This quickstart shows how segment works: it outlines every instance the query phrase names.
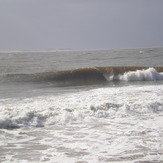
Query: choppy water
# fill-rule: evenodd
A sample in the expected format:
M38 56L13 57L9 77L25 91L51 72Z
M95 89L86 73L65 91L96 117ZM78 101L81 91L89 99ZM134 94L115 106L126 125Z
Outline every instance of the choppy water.
M102 50L72 51L32 52L1 52L0 55L0 162L54 162L58 163L67 162L79 163L124 162L150 163L157 162L163 162L163 69L163 48L147 48L145 49Z

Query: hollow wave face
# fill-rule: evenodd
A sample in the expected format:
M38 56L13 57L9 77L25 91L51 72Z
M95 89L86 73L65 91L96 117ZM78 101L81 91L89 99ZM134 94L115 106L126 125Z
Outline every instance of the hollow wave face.
M163 113L163 90L162 86L137 86L133 86L105 88L94 89L89 91L84 91L79 93L69 94L57 96L45 96L41 97L29 98L22 100L17 100L9 99L1 101L0 108L0 128L12 128L32 126L39 127L43 126L56 125L64 125L78 123L85 123L99 121L104 121L108 119L123 118L134 116L138 116L147 115L151 116L155 114Z
M159 80L163 80L163 67L155 67L151 68L147 67L94 67L92 68L83 68L71 70L60 71L48 72L44 72L32 74L6 74L0 75L0 82L26 82L31 83L35 82L36 83L45 82L49 82L54 84L57 86L64 86L89 85L106 83L112 81L148 81Z

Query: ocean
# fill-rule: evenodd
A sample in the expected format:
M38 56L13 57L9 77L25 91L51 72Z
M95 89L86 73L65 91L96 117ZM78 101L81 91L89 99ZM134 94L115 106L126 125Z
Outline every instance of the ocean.
M138 49L121 49L99 50L66 50L44 51L28 51L0 52L0 163L36 163L40 162L55 163L159 163L163 163L163 48L140 48Z

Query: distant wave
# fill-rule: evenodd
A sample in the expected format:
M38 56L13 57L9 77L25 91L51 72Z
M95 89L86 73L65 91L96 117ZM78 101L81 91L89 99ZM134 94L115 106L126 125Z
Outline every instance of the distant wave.
M91 84L102 83L110 81L146 81L159 80L163 80L163 67L150 67L152 68L146 67L94 67L92 68L83 68L71 70L59 71L50 72L46 72L31 74L1 74L0 77L0 81L3 82L51 82L56 83L62 85L82 85Z

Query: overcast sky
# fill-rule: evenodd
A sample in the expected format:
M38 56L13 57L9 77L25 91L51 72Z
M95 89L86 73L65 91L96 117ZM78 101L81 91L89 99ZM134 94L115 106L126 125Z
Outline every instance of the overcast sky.
M0 0L0 51L13 50L36 50L59 49L69 48L72 49L80 49L125 48L151 47L163 47L163 0Z

